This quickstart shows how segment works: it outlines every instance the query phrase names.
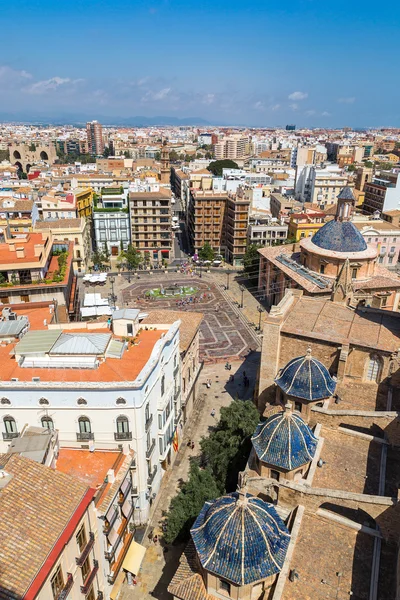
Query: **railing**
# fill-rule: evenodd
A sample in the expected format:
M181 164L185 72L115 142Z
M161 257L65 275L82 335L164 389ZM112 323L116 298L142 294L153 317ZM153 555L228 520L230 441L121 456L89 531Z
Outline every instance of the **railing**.
M115 432L114 434L114 438L116 441L121 440L132 440L132 432Z
M130 490L132 486L131 482L129 479L129 483L125 491L125 492L120 491L120 494L118 499L118 503L119 505L123 505L125 501L129 494Z
M63 588L55 598L55 600L65 600L68 596L69 593L73 586L74 581L73 580L73 576L71 573L67 573L67 580Z
M92 432L80 432L76 434L77 436L77 441L83 441L94 440L94 433Z
M3 432L3 439L4 441L8 441L18 437L19 435L19 433L17 432Z
M153 421L153 415L152 413L146 421L145 424L145 428L146 432L147 432L151 425Z
M152 473L148 476L147 481L148 486L151 486L155 477L155 476L157 472L157 466L155 466Z
M156 443L155 437L154 439L153 437L151 445L146 452L146 458L149 460L154 450Z
M117 509L115 509L113 514L107 526L106 523L103 528L103 533L107 536L119 515L119 513Z
M87 577L83 586L80 586L81 593L85 595L87 595L90 589L99 568L99 564L97 560L93 559L93 566L92 570Z
M111 550L107 551L105 551L105 557L107 561L111 562L113 559L120 542L123 537L124 534L129 521L133 513L133 508L132 506L128 516L126 517L124 526L122 527L119 535L117 539L113 545Z
M76 564L80 567L82 566L94 545L94 539L95 541L94 533L90 532L88 541L81 553L80 556L75 558L76 562Z

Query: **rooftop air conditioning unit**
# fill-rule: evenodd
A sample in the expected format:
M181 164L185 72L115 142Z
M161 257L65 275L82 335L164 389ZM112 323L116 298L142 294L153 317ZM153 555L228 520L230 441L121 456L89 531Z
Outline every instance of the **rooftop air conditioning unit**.
M32 377L32 382L38 383L39 381L40 383L40 377Z

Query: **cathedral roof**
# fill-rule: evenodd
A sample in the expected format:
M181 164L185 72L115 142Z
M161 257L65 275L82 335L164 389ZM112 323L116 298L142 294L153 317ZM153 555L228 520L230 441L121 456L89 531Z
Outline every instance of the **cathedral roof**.
M355 198L352 190L349 186L345 186L340 192L337 198L343 200L351 200L354 202L355 202Z
M310 401L314 401L324 399L330 397L334 392L336 386L336 382L331 376L326 368L322 363L311 356L311 352L309 349L306 355L292 359L285 367L280 370L275 382L285 393L291 396Z
M290 539L290 533L272 505L255 496L236 492L205 503L191 531L191 535L203 568L238 585L244 585L261 580L281 571L283 566Z
M316 232L312 238L313 244L326 250L345 253L354 252L361 252L367 250L367 245L363 237L352 222L346 221L331 220L324 225Z
M289 471L297 468L309 462L313 459L318 441L312 431L299 415L291 411L282 411L271 416L266 422L259 424L252 438L252 443L258 457L261 461Z

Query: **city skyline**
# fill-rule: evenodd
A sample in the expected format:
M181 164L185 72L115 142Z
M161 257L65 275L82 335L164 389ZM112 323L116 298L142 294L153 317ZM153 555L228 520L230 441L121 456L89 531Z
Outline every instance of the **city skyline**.
M131 3L121 0L113 4L74 1L68 4L53 4L45 0L37 7L24 0L17 5L9 4L2 10L4 51L0 65L0 120L69 120L73 121L96 117L112 124L114 119L129 119L137 116L187 119L195 124L201 120L217 125L280 126L293 122L300 127L361 127L400 126L400 110L397 105L398 85L390 62L383 62L380 53L366 52L368 41L373 39L375 48L396 48L397 23L400 12L399 6L382 5L378 13L372 12L372 2L355 1L350 5L341 0L332 7L321 6L313 0L291 0L283 8L258 0L247 6L234 2L204 0L201 7L165 0L156 4L142 0ZM379 86L374 78L379 72Z

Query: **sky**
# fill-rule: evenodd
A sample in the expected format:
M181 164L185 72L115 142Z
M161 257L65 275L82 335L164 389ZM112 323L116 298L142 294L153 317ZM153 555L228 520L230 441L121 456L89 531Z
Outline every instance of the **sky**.
M0 118L9 115L18 118L103 118L143 116L198 117L215 124L273 126L295 123L299 127L361 127L400 126L400 1L388 0L382 4L366 0L338 0L328 3L317 0L196 0L21 0L14 2L0 1L1 48L0 61Z

